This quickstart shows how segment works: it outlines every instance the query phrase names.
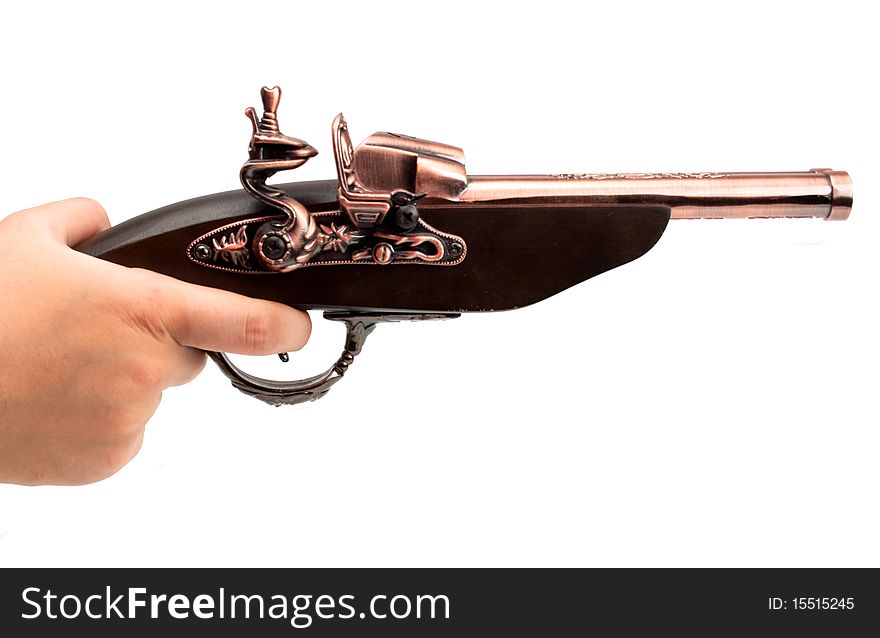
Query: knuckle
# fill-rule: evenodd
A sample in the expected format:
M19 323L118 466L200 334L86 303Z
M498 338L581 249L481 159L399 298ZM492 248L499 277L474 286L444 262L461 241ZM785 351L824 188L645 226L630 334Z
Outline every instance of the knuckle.
M115 474L125 466L136 455L140 448L142 440L142 436L134 435L131 439L110 447L99 453L95 465L95 474L94 481L102 480Z
M246 346L251 350L256 352L265 351L270 343L274 332L275 322L272 316L264 313L254 312L249 312L245 319L244 334Z
M123 436L119 436L105 440L94 445L87 451L81 451L78 456L78 461L75 469L64 472L63 477L60 481L51 481L55 483L70 485L83 485L97 482L105 479L115 474L132 460L140 450L145 429L141 426Z
M164 389L167 376L167 372L164 366L152 360L139 360L128 365L127 372L128 381L135 386L136 390L147 394L154 394Z
M91 210L96 212L105 213L104 207L97 201L91 198L81 196L72 198L67 202L71 205L77 206L87 210Z
M27 223L29 217L27 209L20 211L14 212L8 215L0 222L7 230L12 231L20 229L22 225Z
M113 421L115 415L124 414L131 407L142 403L161 393L167 385L167 381L173 372L172 364L162 352L144 352L112 361L104 370L107 377L100 391L102 406L102 420Z
M167 312L167 302L161 286L152 273L139 269L132 269L132 278L129 283L130 289L135 294L125 295L125 299L116 300L126 320L144 333L160 340L165 336L166 332L164 318Z
M129 437L133 433L144 426L145 422L141 417L138 410L128 403L116 405L105 413L94 426L97 439L105 444L114 444Z
M164 297L162 288L154 273L144 269L138 268L134 268L130 270L133 277L132 285L136 293L136 301L147 309L155 309L164 304Z

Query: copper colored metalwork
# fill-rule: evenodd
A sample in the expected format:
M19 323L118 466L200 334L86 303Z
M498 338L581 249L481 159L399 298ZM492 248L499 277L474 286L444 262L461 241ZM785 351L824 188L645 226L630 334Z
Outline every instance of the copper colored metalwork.
M286 248L277 259L263 251L268 232L258 233L254 240L254 253L265 268L276 271L287 272L303 265L320 249L314 240L317 229L315 222L307 208L281 190L266 184L266 180L278 172L297 168L317 154L316 150L306 142L283 134L279 130L276 113L281 97L280 87L262 88L261 93L264 110L262 117L258 119L254 109L249 107L245 112L252 122L253 130L249 149L249 159L241 168L240 177L243 187L258 200L284 213L284 222L273 222L273 234L286 244Z
M240 227L237 231L231 232L227 235L221 234L219 237L215 236L211 238L214 251L213 256L214 261L224 261L230 265L250 270L251 268L248 249L247 225Z
M852 205L851 181L846 173L827 169L816 169L807 172L767 173L675 173L573 174L521 176L470 176L467 189L460 195L459 202L480 203L517 206L527 202L544 206L575 205L633 205L648 204L670 207L672 219L811 217L833 220L847 219Z
M342 113L333 120L332 134L337 180L268 186L266 180L278 172L297 168L317 153L308 143L280 133L277 116L281 90L262 88L263 114L258 118L253 108L246 110L253 126L248 160L239 172L245 191L220 194L169 206L102 233L78 249L120 264L152 269L193 283L217 287L302 308L327 310L324 317L347 324L346 345L340 358L326 371L303 381L281 382L261 379L239 370L224 353L208 353L238 390L277 406L319 399L343 376L376 325L383 322L451 318L462 312L483 312L523 307L642 256L658 242L670 219L791 217L842 220L849 216L853 200L851 179L845 172L823 169L800 172L750 173L724 172L575 173L515 176L468 176L461 148L393 133L374 133L355 148Z
M338 194L339 212L320 224L308 208L284 191L266 184L266 180L277 172L297 168L318 152L304 141L282 134L278 125L277 112L281 94L280 88L263 88L261 92L264 111L259 119L253 107L245 110L253 125L248 159L239 174L244 188L259 201L283 213L283 218L268 218L223 226L199 237L188 248L187 255L194 263L227 271L285 273L308 266L348 263L373 263L379 265L418 263L446 266L458 264L466 254L464 239L438 231L419 219L417 203L429 194L435 197L456 196L467 186L462 151L450 146L387 133L374 134L355 150L351 143L344 117L340 114L333 122L333 143L339 181ZM393 211L390 228L385 215ZM320 253L335 253L321 258Z
M376 133L367 138L355 149L352 145L346 120L340 112L332 123L334 153L336 160L340 207L350 216L352 223L360 227L371 228L381 225L386 215L393 206L395 195L406 203L412 203L426 195L446 199L457 199L467 186L467 176L464 164L464 154L460 148L407 136L389 133Z
M849 216L851 212L853 201L852 181L846 172L823 168L821 169L813 169L812 172L827 175L831 188L831 209L825 219L830 220L846 220Z
M434 266L456 266L466 258L467 246L462 237L441 232L420 218L413 229L406 233L393 233L380 230L367 231L351 228L347 216L339 211L313 213L312 217L317 226L314 241L317 248L312 258L296 267L302 269L323 266L354 265L389 265L418 264ZM278 218L269 216L245 219L221 226L199 236L187 246L186 254L190 261L207 268L253 275L266 275L285 271L253 266L267 260L264 247L268 239L281 236L285 229L277 227ZM281 264L290 257L289 244L285 239L287 250L277 261Z
M366 250L356 252L352 256L353 261L358 261L372 257L378 263L382 265L390 263L395 259L406 260L418 260L426 262L438 262L443 260L446 251L444 242L432 235L424 234L399 235L377 231L373 233L373 237L380 240L370 251Z

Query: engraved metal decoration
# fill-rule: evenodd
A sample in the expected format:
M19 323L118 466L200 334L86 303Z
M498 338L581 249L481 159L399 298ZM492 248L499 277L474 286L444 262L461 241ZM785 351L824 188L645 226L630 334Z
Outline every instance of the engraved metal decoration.
M399 235L376 231L372 237L382 240L375 244L372 250L362 249L352 254L353 261L360 261L372 257L376 263L383 265L390 263L393 259L404 260L419 260L427 262L434 262L442 260L446 251L444 242L434 236L425 234Z
M314 242L319 248L308 262L301 264L299 269L331 265L369 265L418 264L434 266L448 266L460 264L466 256L467 248L463 238L440 232L419 218L415 229L408 233L392 233L381 230L363 231L350 228L343 213L336 211L312 214L318 226ZM204 267L246 274L271 274L276 271L256 268L252 265L257 262L256 250L264 250L266 239L279 232L270 225L278 219L270 216L242 220L222 226L196 238L187 248L187 255L190 260ZM234 255L230 249L223 253L224 243L229 248L244 244ZM243 233L246 240L229 243L231 238L241 238ZM269 227L269 233L259 230Z
M708 172L663 172L659 173L563 173L551 174L552 177L560 179L583 180L601 180L624 179L711 179L727 177L728 173Z
M467 180L461 148L389 133L375 133L355 149L352 145L344 117L340 113L333 122L333 145L339 182L338 193L339 211L314 213L281 189L267 185L265 180L280 171L297 168L318 152L307 143L280 133L276 111L282 94L279 88L262 88L263 116L258 118L253 107L246 110L253 127L248 160L239 171L242 185L253 197L283 214L242 220L215 229L196 238L187 248L188 259L202 266L231 272L252 273L288 272L304 267L347 264L364 265L420 264L439 266L457 266L467 255L465 239L438 230L421 218L418 202L426 196L456 198L466 189Z
M223 261L237 267L249 270L253 268L250 263L250 254L248 249L247 226L243 225L236 232L231 232L227 235L222 234L218 237L212 237L213 253L213 259Z
M249 159L241 168L240 177L243 187L258 200L284 213L284 221L272 221L269 229L261 228L254 239L254 254L266 269L284 272L300 267L319 251L320 247L315 240L317 230L315 221L306 207L279 189L267 185L266 180L278 172L297 168L318 153L313 147L304 141L282 134L278 125L276 112L281 98L281 90L277 87L269 88L263 87L261 94L264 110L262 117L258 119L255 110L249 107L245 112L252 122L253 130L249 149ZM263 249L266 238L270 233L286 245L277 258Z
M208 354L236 389L273 406L292 405L317 400L325 395L344 375L356 357L361 351L366 340L378 324L387 322L437 320L456 318L459 314L447 313L391 314L347 312L324 312L324 319L344 322L347 329L344 349L337 361L328 369L322 373L299 381L287 382L264 379L244 372L233 363L225 353L209 352Z
M322 246L326 250L341 253L345 253L349 247L363 239L365 235L349 230L348 226L341 224L338 228L335 223L331 222L329 226L322 224L320 226Z

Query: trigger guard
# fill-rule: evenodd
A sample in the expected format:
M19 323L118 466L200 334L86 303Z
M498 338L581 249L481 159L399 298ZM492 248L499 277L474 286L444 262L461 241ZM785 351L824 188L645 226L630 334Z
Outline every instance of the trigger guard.
M379 323L402 321L436 320L456 318L460 314L444 313L375 313L336 311L328 311L323 314L325 319L344 322L346 326L345 347L338 360L324 372L308 378L296 381L277 381L254 376L238 368L230 359L226 353L207 351L208 355L237 390L273 406L292 405L320 399L342 378L354 359L360 352L367 338Z

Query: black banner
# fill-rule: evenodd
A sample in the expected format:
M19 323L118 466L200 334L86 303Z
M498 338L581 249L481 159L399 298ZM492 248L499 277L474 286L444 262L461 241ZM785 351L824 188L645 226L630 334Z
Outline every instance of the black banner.
M628 569L583 570L519 569L369 569L365 570L217 569L194 570L146 569L91 570L17 569L0 572L0 629L5 636L64 636L81 631L92 637L119 636L121 631L137 628L165 637L198 635L309 636L371 635L394 636L496 635L565 635L607 629L627 636L648 628L677 635L711 635L736 631L780 635L862 635L867 629L880 627L880 587L876 570L829 569L762 570L680 569L658 570Z

